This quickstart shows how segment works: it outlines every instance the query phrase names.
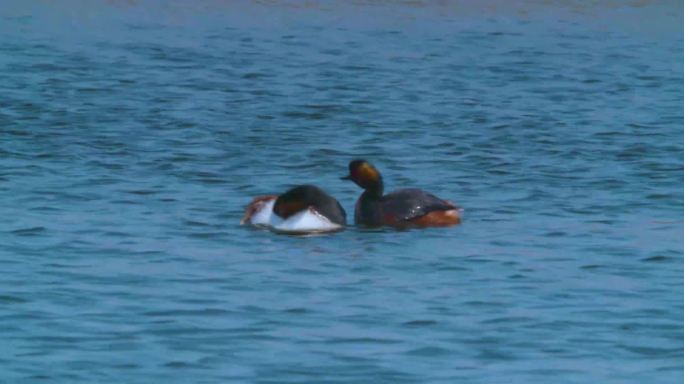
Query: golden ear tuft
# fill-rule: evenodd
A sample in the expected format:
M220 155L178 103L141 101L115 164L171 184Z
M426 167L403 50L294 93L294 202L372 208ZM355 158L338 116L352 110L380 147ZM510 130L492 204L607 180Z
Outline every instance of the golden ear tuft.
M379 178L379 173L373 166L366 162L360 165L358 170L361 183L366 184L370 184L376 182Z

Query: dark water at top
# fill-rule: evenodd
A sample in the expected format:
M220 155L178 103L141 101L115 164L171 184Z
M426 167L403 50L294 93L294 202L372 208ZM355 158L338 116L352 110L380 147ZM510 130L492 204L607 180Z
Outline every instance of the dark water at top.
M426 383L684 383L684 39L683 8L678 2L526 2L512 7L508 2L357 2L342 6L332 2L77 2L5 1L0 14L0 383L213 383L224 382L293 383ZM316 183L337 197L351 214L359 189L340 180L350 158L367 157L383 171L388 190L418 186L466 207L466 222L458 228L404 231L365 231L353 227L330 237L287 237L237 226L244 206L252 196L282 191L295 183Z

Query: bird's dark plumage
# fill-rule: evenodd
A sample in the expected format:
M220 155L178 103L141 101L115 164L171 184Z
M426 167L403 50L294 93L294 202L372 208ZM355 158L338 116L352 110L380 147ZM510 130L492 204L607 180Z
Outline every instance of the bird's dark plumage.
M370 226L377 226L388 225L397 227L412 226L438 226L453 225L460 222L459 208L452 203L419 189L403 189L384 195L384 187L382 177L379 171L365 160L355 160L349 163L350 174L342 179L350 179L365 190L357 202L355 210L355 223Z
M324 216L334 223L341 225L346 225L346 212L336 199L329 195L318 187L311 185L302 185L293 188L282 194L276 200L273 210L277 215L285 219L298 212L309 207L313 208L320 214Z

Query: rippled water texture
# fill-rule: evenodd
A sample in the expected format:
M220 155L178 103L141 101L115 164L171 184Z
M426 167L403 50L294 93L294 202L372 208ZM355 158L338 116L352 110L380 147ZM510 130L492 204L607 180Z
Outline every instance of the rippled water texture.
M229 382L300 383L684 383L684 39L684 9L679 2L612 2L530 1L513 6L508 2L302 2L3 1L0 11L0 383L225 383ZM383 171L387 188L421 187L466 207L466 222L458 228L403 231L366 231L353 227L331 236L289 237L238 226L243 207L255 195L281 192L295 183L316 183L338 198L350 214L361 190L341 179L350 158L367 157Z

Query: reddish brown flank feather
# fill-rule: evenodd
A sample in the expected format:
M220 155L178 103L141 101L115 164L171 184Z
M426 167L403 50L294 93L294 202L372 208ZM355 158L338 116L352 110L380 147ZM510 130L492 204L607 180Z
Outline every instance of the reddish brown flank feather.
M265 195L263 196L259 196L253 199L247 206L245 210L245 213L243 217L240 222L240 226L245 224L248 223L252 216L265 204L271 200L277 199L278 195Z
M443 227L455 225L461 223L461 218L458 210L454 209L453 210L439 211L434 211L427 214L408 221L410 226L424 227L437 226L443 226Z
M279 200L274 207L274 212L282 218L286 219L295 214L307 208L306 202L302 200L295 200L285 201Z
M384 213L383 217L385 225L394 226L398 224L395 215L390 213Z

